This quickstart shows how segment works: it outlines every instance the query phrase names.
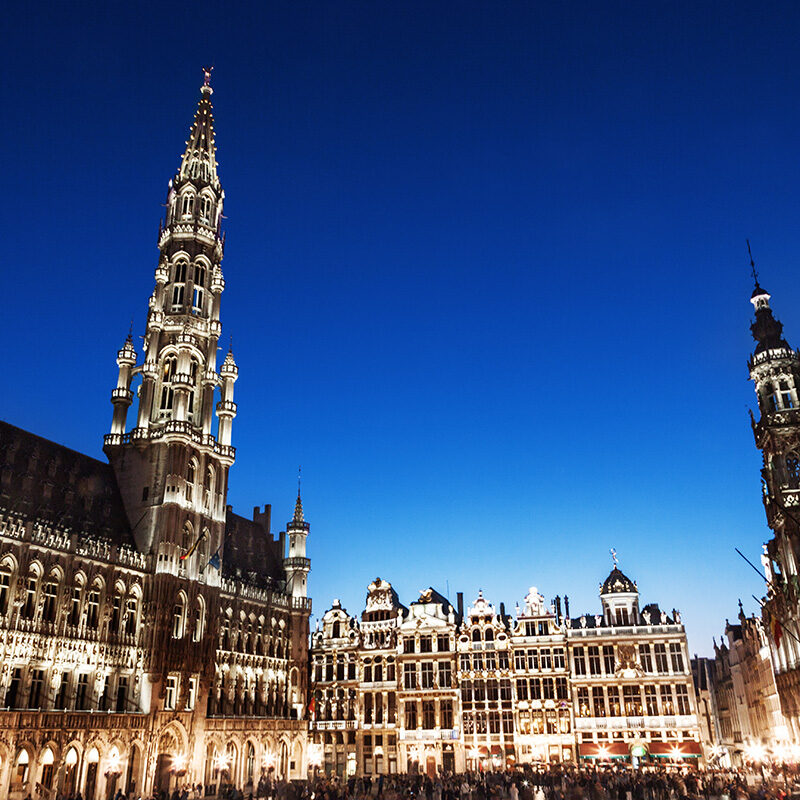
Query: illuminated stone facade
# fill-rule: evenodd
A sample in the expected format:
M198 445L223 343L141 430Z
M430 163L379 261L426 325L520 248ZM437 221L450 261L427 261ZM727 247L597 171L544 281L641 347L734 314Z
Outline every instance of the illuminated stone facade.
M231 435L236 409L232 391L239 372L230 350L218 368L223 242L220 227L224 195L218 177L208 72L179 169L170 182L142 354L138 354L130 335L116 357L120 375L112 393L113 421L104 443L108 465L6 424L0 424L0 665L0 789L0 797L80 791L87 800L111 796L116 788L142 795L183 782L204 783L209 791L225 781L252 788L270 767L286 778L306 775L306 717L309 600L307 594L306 541L309 531L298 492L293 518L277 539L270 532L270 507L255 510L252 521L236 514L226 504L229 470L235 458ZM137 405L134 427L126 429L130 406Z
M738 623L733 624L727 621L724 640L714 646L716 658L711 662L712 672L711 686L714 698L716 736L713 741L722 763L740 766L761 748L773 748L780 743L788 743L789 733L780 705L767 635L761 618L745 616L740 604Z
M703 757L684 628L676 611L669 616L652 603L640 611L637 586L615 567L600 589L601 613L570 618L568 599L558 597L548 606L536 588L531 588L512 616L490 604L481 592L465 613L460 594L455 606L433 589L424 590L416 601L404 608L388 581L377 579L368 589L366 608L360 619L348 615L337 600L312 634L313 736L323 749L323 771L339 775L500 769L518 763L621 759L694 760Z
M758 405L759 418L751 417L756 446L762 453L762 496L768 524L774 536L765 546L762 560L768 583L763 620L771 640L772 659L782 711L789 725L789 736L795 743L800 742L800 599L800 414L800 356L783 337L783 326L773 315L770 305L770 296L757 282L751 300L755 310L755 319L750 328L757 344L749 362L750 379L754 382Z

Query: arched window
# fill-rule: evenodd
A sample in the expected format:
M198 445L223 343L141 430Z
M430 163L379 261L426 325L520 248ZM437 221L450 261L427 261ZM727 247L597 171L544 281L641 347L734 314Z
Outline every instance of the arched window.
M181 547L182 549L182 555L186 555L190 549L193 543L193 529L191 523L187 521L184 525L182 533ZM187 486L187 497L191 499L190 489L191 485Z
M198 643L202 638L205 625L205 603L202 596L198 596L196 604L196 613L194 625L193 640Z
M162 369L161 378L162 385L160 403L160 417L166 417L170 416L173 406L174 400L174 394L173 383L177 369L177 358L174 356L167 356L164 360Z
M208 465L206 469L204 483L204 489L210 493L213 493L215 481L214 482L215 474L213 467L214 466Z
M27 578L22 612L22 616L28 619L33 619L36 612L37 599L39 582L39 574L36 570L32 568Z
M185 628L186 604L185 595L181 592L179 594L173 609L172 637L176 639L183 639Z
M75 790L77 778L78 754L74 747L68 750L64 762L65 764L63 786L63 792L66 794L73 794Z
M193 281L195 286L206 287L206 266L202 263L196 263L194 269L194 276Z
M197 389L198 380L200 372L200 365L196 358L192 358L190 362L190 377L193 388L189 396L188 407L188 413L191 414L194 412L194 400Z
M8 612L14 566L13 562L9 559L5 559L0 566L0 615L4 615Z
M80 623L82 607L82 602L84 582L84 577L80 575L76 577L75 585L72 588L70 600L68 623L73 626L78 626Z
M125 605L125 612L123 620L123 628L126 635L134 635L136 632L138 605L138 598L134 595L130 595L126 598Z
M476 627L476 628L473 629L472 636L472 641L476 643L481 641L481 634L480 629Z
M29 755L27 750L22 749L19 754L16 761L16 767L12 782L22 785L28 780L29 764Z
M212 205L212 201L209 197L204 195L200 200L200 216L203 221L208 222L210 221Z
M188 262L183 258L175 262L173 283L185 283L186 279Z
M52 751L48 746L45 750L42 756L42 768L41 783L47 790L51 789L53 780L54 760L54 756Z
M192 312L195 314L202 314L204 307L204 288L195 285L192 297Z
M184 218L191 217L194 210L195 195L190 192L185 194L184 194L182 198L181 213Z
M56 617L57 599L59 584L59 577L57 573L51 573L43 586L43 606L42 617L45 622L54 622Z
M100 585L95 582L87 594L86 605L86 627L93 630L97 630L99 623L100 600L101 598Z
M485 637L484 638L486 642L492 642L494 639L493 631L491 629L487 629L485 633Z
M252 783L254 778L255 756L255 750L252 743L248 741L247 745L246 768L246 783Z

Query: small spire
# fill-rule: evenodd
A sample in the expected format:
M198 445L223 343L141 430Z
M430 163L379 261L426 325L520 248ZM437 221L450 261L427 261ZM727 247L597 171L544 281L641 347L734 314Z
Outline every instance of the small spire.
M208 185L219 188L217 169L213 110L210 97L213 91L210 82L212 67L203 67L204 81L200 91L200 97L186 144L186 148L182 156L178 180L191 180L198 185Z
M750 260L751 272L754 282L755 287L760 290L760 287L758 279L758 275L753 257L749 240L749 238L746 240L748 252Z
M304 520L301 493L301 465L298 468L298 490L294 514L293 518L293 522L298 522L302 523Z
M132 317L131 319L128 334L126 339L126 343L128 343L132 344L133 342L133 338L132 334L134 321Z

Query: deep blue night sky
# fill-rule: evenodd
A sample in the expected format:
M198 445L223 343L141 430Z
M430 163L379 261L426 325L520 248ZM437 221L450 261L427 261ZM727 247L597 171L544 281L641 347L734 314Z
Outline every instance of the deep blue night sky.
M230 500L241 513L271 501L277 529L291 516L297 466L302 463L316 614L338 596L352 613L362 610L366 584L377 575L391 580L406 602L428 585L512 605L534 584L548 597L569 593L573 615L598 610L597 585L610 570L610 546L647 601L682 609L693 651L707 654L741 596L750 611L764 586L732 549L737 545L755 560L768 533L760 500L759 461L749 426L750 278L744 238L751 237L761 276L792 345L800 344L798 260L800 249L799 5L746 3L325 2L56 5L6 8L0 62L3 80L2 172L3 386L0 418L98 457L110 423L116 354L132 318L141 335L155 267L157 221L196 103L203 62L214 61L214 100L227 221L223 323L240 365Z

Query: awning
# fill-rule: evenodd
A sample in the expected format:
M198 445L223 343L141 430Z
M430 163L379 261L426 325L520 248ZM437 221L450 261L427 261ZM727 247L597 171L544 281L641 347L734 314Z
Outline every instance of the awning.
M580 743L578 753L579 757L601 760L605 760L626 758L630 756L628 745L622 742L615 742L611 743Z
M502 752L500 745L495 744L491 744L491 755L494 756L499 756L503 753Z
M699 742L691 740L690 741L674 742L653 742L649 743L649 750L651 755L658 758L677 760L688 758L699 758L703 756L702 748Z
M488 757L489 755L489 750L487 746L485 745L479 745L477 749L478 749L478 754L482 757Z

